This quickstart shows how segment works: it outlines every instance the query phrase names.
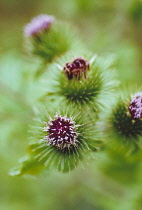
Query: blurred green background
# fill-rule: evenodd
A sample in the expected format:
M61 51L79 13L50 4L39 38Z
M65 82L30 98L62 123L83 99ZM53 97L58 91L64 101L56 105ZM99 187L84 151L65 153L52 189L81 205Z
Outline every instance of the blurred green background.
M0 5L0 38L1 42L0 49L0 116L1 120L0 125L0 164L0 210L28 210L32 209L39 210L79 210L141 210L142 208L142 165L141 163L142 157L139 153L132 157L124 156L122 152L110 149L105 154L103 151L96 154L96 159L84 167L84 169L80 168L68 174L62 174L54 171L45 173L37 177L12 177L8 175L10 169L17 164L17 160L24 155L28 141L28 125L33 117L31 106L34 102L33 87L31 84L31 75L35 68L38 62L26 55L23 44L23 25L29 22L31 18L42 13L53 15L62 20L68 21L78 29L81 38L88 48L95 53L102 55L112 53L116 58L116 66L120 80L123 86L141 86L142 76L141 66L142 66L142 0L126 0L122 1L118 0L40 0L1 0Z

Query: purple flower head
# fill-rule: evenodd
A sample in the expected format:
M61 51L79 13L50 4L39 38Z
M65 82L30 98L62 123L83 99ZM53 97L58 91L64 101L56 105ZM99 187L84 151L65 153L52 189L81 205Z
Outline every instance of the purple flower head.
M89 62L87 61L83 58L77 58L71 63L66 63L66 64L63 70L64 70L65 73L69 80L74 79L72 78L77 78L79 81L83 75L85 79L86 77L86 71L89 70Z
M132 118L134 119L138 119L142 118L142 92L138 92L140 93L135 94L131 102L130 101L129 110L130 113Z
M43 15L45 14L41 15L40 15L32 19L33 20L24 27L24 32L27 37L39 35L38 34L41 32L49 29L51 25L54 21L54 17L49 15Z
M52 120L48 123L45 122L46 126L45 128L44 126L44 132L45 130L48 134L49 135L45 136L45 141L46 139L49 145L54 145L58 147L60 149L68 148L72 145L76 146L75 145L75 144L77 141L76 139L77 135L75 127L75 123L72 119L56 115L54 118L56 119L50 119Z

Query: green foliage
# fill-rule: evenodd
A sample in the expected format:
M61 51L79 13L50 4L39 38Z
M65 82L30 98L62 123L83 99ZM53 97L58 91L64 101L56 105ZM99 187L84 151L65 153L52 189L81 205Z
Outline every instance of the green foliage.
M142 1L140 0L136 0L138 1L132 1L132 3L130 5L129 10L128 8L129 15L133 20L137 22L141 22L142 20Z
M123 143L123 148L120 144L120 142L117 142L117 144L115 143L115 147L112 142L113 145L109 145L107 149L108 151L109 161L106 161L106 162L103 169L105 173L114 179L126 186L131 186L138 181L138 173L140 168L141 156L141 152L140 150L135 153L132 154L132 153L128 155L128 146L127 148L125 143L125 147ZM115 139L113 140L115 141Z

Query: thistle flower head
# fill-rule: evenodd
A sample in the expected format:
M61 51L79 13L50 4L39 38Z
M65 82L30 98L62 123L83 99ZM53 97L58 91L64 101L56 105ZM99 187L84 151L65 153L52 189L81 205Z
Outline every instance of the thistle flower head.
M129 108L128 108L132 118L134 119L138 119L142 118L142 92L138 92L140 93L135 94L130 103Z
M58 100L62 100L63 104L65 102L85 111L86 109L91 110L95 117L99 111L100 105L106 105L105 101L108 100L106 96L112 93L114 89L118 84L116 77L115 70L111 69L112 61L107 63L105 59L91 53L82 51L75 52L71 51L61 58L55 63L49 67L46 73L46 77L44 74L44 78L45 91L53 94L45 96L45 101L48 96L54 99L58 97ZM47 83L50 84L47 88Z
M79 81L82 77L83 75L85 79L86 77L86 71L89 70L89 62L83 58L77 58L75 59L74 60L74 61L70 63L66 63L65 67L63 69L65 73L69 80L74 79L72 78L77 78Z
M75 122L70 118L68 118L56 115L54 118L56 119L52 119L49 123L46 123L45 121L46 127L44 127L44 132L45 130L48 134L48 136L45 136L46 141L47 139L48 145L54 145L58 147L60 149L68 148L72 145L75 145L76 141L77 134L75 130Z
M54 17L49 15L43 15L45 14L41 15L40 15L32 19L32 21L25 26L24 29L25 35L28 37L33 36L37 36L40 32L44 31L48 31L48 30L53 22L54 22Z
M125 150L131 152L135 152L140 146L140 142L142 138L142 122L140 118L141 118L141 101L142 93L140 92L136 94L135 94L130 103L126 103L126 101L130 101L130 95L126 95L126 94L122 97L118 98L117 104L113 106L113 108L112 112L110 116L110 135L115 137L113 138L119 141L117 142L119 143L121 142L124 147Z
M53 107L53 103L49 101L48 105L50 109L43 110L43 112L40 111L37 116L36 124L32 124L32 137L34 141L33 143L29 145L28 150L28 154L27 158L22 163L20 170L16 171L14 175L31 174L35 174L40 172L41 170L55 168L60 171L65 172L71 171L77 167L79 163L80 163L84 160L89 160L92 156L92 151L96 151L98 147L102 142L95 139L95 135L94 122L87 120L87 114L82 116L81 112L76 109L72 108L72 106L69 106L69 109L64 106L60 107L56 106L51 110L51 104Z

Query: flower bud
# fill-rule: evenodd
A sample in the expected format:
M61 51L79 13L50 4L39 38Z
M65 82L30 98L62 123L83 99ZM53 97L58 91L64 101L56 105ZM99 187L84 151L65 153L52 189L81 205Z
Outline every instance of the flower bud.
M27 52L40 58L41 58L45 66L45 63L49 63L61 56L70 50L73 49L77 48L82 46L82 45L80 41L76 35L76 33L67 23L63 23L59 21L55 20L54 16L48 15L43 14L36 17L28 24L24 27L24 33L26 38L26 42Z
M31 132L32 137L35 141L29 145L28 152L28 156L22 163L20 170L12 174L20 175L28 173L35 174L44 169L50 170L52 166L58 170L63 172L67 172L72 170L78 166L82 161L88 160L92 156L92 152L97 150L98 146L103 143L95 139L95 134L94 123L90 121L87 121L86 115L82 115L78 110L74 109L69 105L69 109L64 107L58 108L54 107L53 111L50 107L49 112L44 110L42 116L40 111L37 119L33 125ZM48 106L51 105L49 101Z
M49 67L47 72L44 76L44 81L45 89L47 92L45 97L50 97L55 98L56 101L63 100L66 104L71 104L80 108L86 112L86 109L92 110L95 115L98 113L100 105L105 105L105 102L108 95L110 95L118 84L116 77L115 70L107 64L106 66L106 59L95 55L93 57L92 53L76 52L72 51L65 56L58 60L58 62L54 64ZM47 93L49 89L49 94ZM48 83L48 88L47 86Z
M130 97L125 96L127 97L119 98L119 99L114 107L110 117L110 127L111 135L113 136L120 142L126 146L129 151L129 147L132 150L139 148L139 141L141 140L142 136L142 129L141 110L141 92L134 95L134 96L130 101Z

